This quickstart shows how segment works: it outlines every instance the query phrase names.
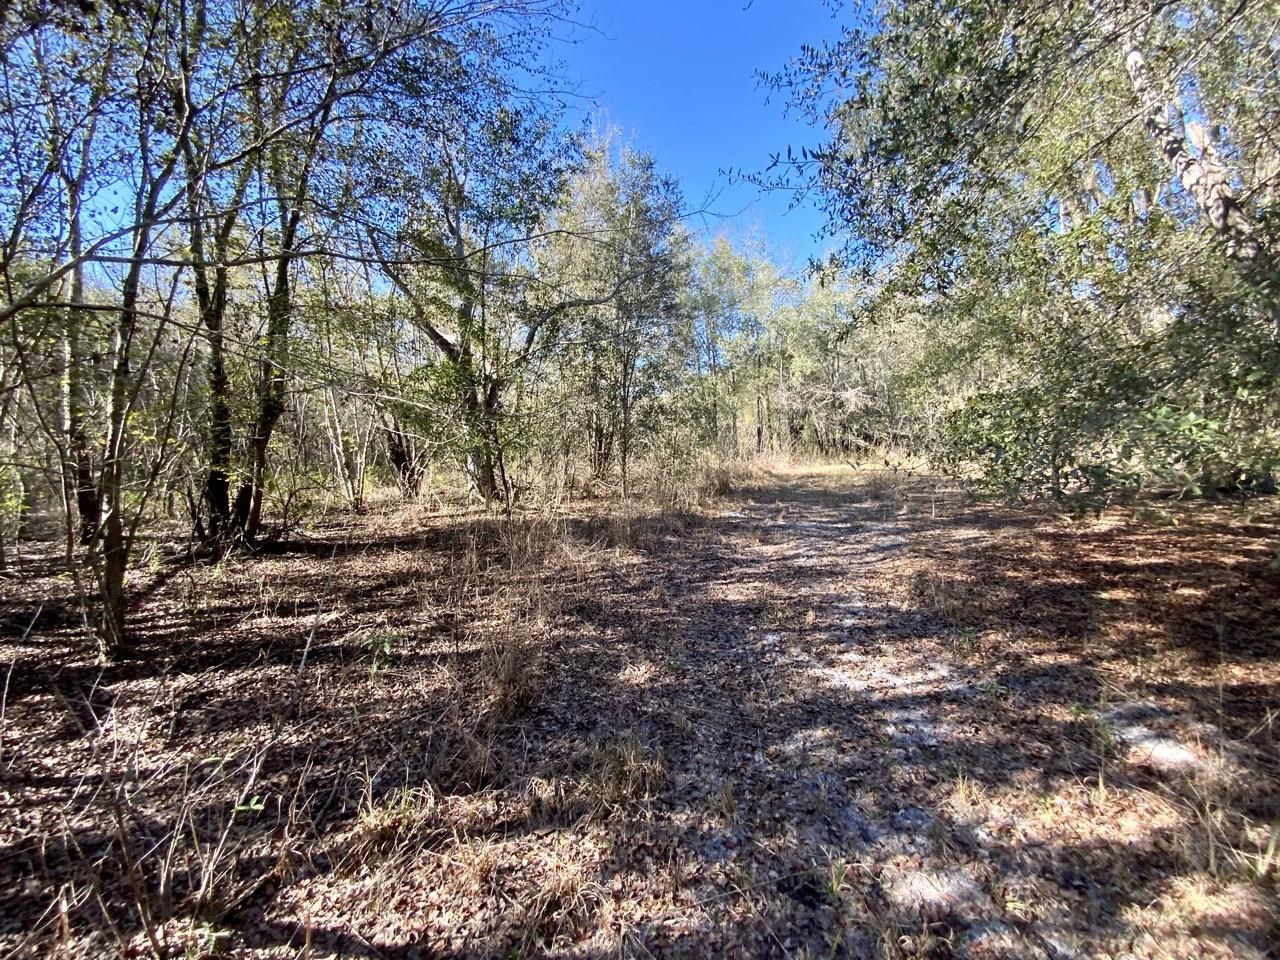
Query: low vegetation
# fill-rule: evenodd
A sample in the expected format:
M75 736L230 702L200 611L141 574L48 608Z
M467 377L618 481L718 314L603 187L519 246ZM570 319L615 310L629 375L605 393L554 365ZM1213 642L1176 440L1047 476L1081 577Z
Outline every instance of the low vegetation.
M603 120L581 124L553 51L577 14L562 0L142 0L110 3L17 0L0 6L0 946L16 956L98 957L1272 957L1280 928L1280 762L1275 729L1280 678L1280 305L1276 18L1267 4L1088 2L1047 7L911 0L833 5L844 30L763 80L813 123L815 142L739 178L823 204L828 257L790 269L764 243L702 229L677 177Z
M7 776L5 943L18 954L254 956L365 953L376 956L776 952L900 956L1050 956L1061 950L1263 957L1276 928L1276 641L1280 597L1265 544L1280 531L1274 509L1165 504L1172 522L1151 524L1128 508L1081 517L974 501L931 475L902 479L889 496L883 467L783 467L736 468L727 495L714 472L700 508L585 501L550 512L493 516L461 504L443 511L381 500L357 517L338 512L257 555L156 568L138 588L139 658L102 668L52 556L5 608L10 624L35 625L13 641L3 703Z

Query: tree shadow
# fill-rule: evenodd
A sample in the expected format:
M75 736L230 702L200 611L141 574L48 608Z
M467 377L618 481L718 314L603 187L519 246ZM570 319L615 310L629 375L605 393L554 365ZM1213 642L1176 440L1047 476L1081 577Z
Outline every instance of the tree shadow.
M1060 956L1144 935L1136 916L1170 894L1172 879L1214 880L1189 854L1186 817L1157 797L1182 777L1124 757L1106 726L1104 703L1130 693L1177 704L1237 736L1276 689L1269 645L1233 639L1275 600L1258 590L1217 648L1266 673L1251 681L1225 683L1205 665L1205 617L1259 570L1249 534L1210 526L1211 550L1190 531L1083 531L1046 515L980 506L929 517L871 497L757 491L720 517L566 517L510 523L486 520L366 542L315 541L258 558L184 629L159 609L144 629L165 666L110 675L118 721L144 722L177 750L257 759L264 807L247 811L235 840L245 862L228 886L248 892L204 916L252 948L285 947L323 956L663 955L866 956L885 949L923 956L964 956L1007 940L1006 956ZM14 897L7 930L32 929L76 863L75 844L36 860L38 831L0 851ZM154 815L128 834L135 857L175 828L164 819L191 774L162 764L140 771ZM1212 936L1262 957L1274 926L1241 909L1178 936ZM1147 644L1180 653L1163 674L1118 686L1139 627ZM11 787L29 803L79 796L69 776L33 780L27 753ZM1206 586L1183 603L1152 607L1140 597L1173 578ZM226 789L189 813L213 837L232 809ZM360 633L375 628L397 636L380 673ZM281 586L283 608L246 596L255 580ZM1275 743L1254 739L1252 759L1269 778ZM20 720L35 732L44 695L33 691ZM114 921L136 934L123 889ZM293 854L268 866L256 854L292 846ZM99 836L90 821L76 835L81 849ZM915 583L922 564L944 585ZM456 592L473 570L475 595ZM320 600L342 616L321 622ZM1214 701L1240 712L1228 723ZM534 610L543 591L559 599Z

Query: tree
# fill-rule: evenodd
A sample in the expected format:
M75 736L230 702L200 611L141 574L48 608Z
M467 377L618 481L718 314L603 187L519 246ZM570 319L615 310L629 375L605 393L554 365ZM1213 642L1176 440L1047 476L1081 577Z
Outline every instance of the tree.
M624 495L628 492L630 464L643 407L685 372L690 345L680 342L684 304L681 294L688 284L687 240L681 228L682 201L676 182L659 173L652 157L627 149L614 152L615 133L598 134L588 150L583 168L569 183L554 222L557 230L539 250L540 268L545 275L571 276L585 289L595 291L595 302L571 311L562 322L565 348L560 366L587 441L593 477L603 480L617 460Z
M0 191L5 232L0 267L4 288L3 414L24 499L51 454L67 530L67 559L83 562L96 582L93 622L105 657L128 653L126 575L137 530L152 513L152 497L163 480L166 501L192 468L201 475L191 502L196 529L216 548L255 540L261 532L274 436L287 413L306 419L290 392L302 379L325 381L330 370L299 371L297 360L316 356L296 343L303 302L320 285L325 262L369 262L368 229L406 196L360 160L379 161L378 145L403 147L436 105L465 100L474 85L502 83L484 61L499 43L510 54L560 8L553 0L487 0L285 4L275 1L182 0L135 7L72 11L59 4L25 4L0 20L5 92L0 107L0 151L14 175ZM204 358L205 389L193 389L188 372L197 350ZM336 435L349 415L331 392L329 427ZM413 269L451 259L435 250L402 266ZM180 433L193 424L204 438L199 457ZM30 457L18 451L17 436L40 438ZM444 222L419 218L413 229L438 232ZM502 128L479 147L512 140Z
M409 198L389 231L370 230L370 239L385 275L407 300L415 322L439 352L438 384L451 401L460 427L459 451L475 494L487 502L506 496L502 416L504 393L516 371L527 362L546 323L565 307L559 303L541 304L527 257L527 245L557 193L572 155L572 142L555 131L553 118L510 107L504 80L491 76L484 89L470 88L462 99L433 116L421 116L414 167L403 168Z
M964 2L928 4L853 5L851 25L839 42L809 51L775 80L827 126L827 141L780 166L822 191L833 228L850 238L845 257L869 275L888 269L881 312L890 314L899 300L999 333L979 338L998 352L979 361L1004 367L1005 383L976 397L966 422L987 427L952 431L954 455L996 466L981 450L991 441L1005 478L1052 490L1161 476L1189 487L1240 482L1269 472L1277 457L1274 391L1259 388L1277 368L1275 238L1269 233L1280 166L1266 127L1278 104L1267 11L1244 4L1125 4L1097 1L1056 8L999 8ZM1226 425L1254 424L1248 443L1237 442ZM954 369L980 358L957 342Z

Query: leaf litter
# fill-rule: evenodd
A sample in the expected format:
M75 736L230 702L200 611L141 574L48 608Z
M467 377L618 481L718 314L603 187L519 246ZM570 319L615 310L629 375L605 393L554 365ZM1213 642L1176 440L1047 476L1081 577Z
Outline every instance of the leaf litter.
M1246 518L1222 505L1187 505L1175 528L1110 516L1084 519L907 489L886 500L851 473L817 469L759 476L717 512L516 517L375 515L338 522L269 554L178 572L138 607L151 662L97 669L68 618L49 618L67 585L51 579L4 603L6 623L37 621L11 649L3 725L3 945L15 955L480 957L505 956L1268 957L1276 932L1276 747L1272 725L1280 676L1274 513Z

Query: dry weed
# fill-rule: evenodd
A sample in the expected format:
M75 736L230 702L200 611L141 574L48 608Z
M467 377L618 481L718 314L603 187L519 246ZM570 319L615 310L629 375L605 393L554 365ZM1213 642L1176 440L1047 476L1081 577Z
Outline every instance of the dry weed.
M509 722L522 714L536 699L541 679L541 663L534 644L526 637L514 633L507 636L493 639L485 649L481 670L488 689L487 714L492 723L500 724Z
M666 766L661 754L655 746L645 743L634 730L592 743L586 750L584 788L600 809L613 810L652 799L665 776Z
M948 577L928 568L915 571L910 581L909 596L912 602L935 613L958 626L970 629L978 629L986 624L990 611L987 597L977 584L954 577Z
M375 799L371 784L367 784L365 796L358 814L356 835L349 856L358 863L377 857L392 859L408 851L421 849L443 835L443 823L438 796L429 786L396 790L380 800Z

